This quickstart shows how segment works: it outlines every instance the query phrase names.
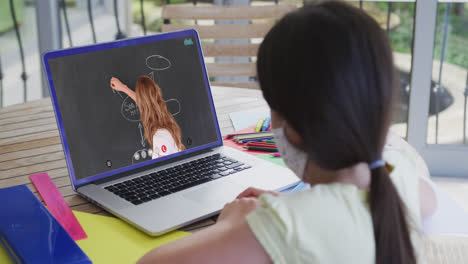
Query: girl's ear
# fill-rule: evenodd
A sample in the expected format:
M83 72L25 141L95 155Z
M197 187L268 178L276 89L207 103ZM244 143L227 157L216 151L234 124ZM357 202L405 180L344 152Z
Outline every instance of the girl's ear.
M296 146L302 146L303 144L303 139L301 135L293 128L287 123L289 122L285 122L284 128L286 137L287 137L291 144L295 145Z

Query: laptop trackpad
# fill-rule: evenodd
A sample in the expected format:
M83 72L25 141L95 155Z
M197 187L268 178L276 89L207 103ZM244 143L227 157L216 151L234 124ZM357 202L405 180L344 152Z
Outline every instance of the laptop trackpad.
M226 203L234 200L244 189L244 187L237 185L237 184L225 181L226 182L213 182L213 183L183 195L185 198L201 203L203 207L203 205L210 205L222 208Z

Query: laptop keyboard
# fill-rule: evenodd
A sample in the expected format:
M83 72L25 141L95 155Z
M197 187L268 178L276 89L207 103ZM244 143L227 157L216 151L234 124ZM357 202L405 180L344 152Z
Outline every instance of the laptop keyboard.
M232 174L252 167L228 157L217 154L209 156L192 161L173 167L160 171L152 173L106 187L105 189L136 205L144 203L176 192Z

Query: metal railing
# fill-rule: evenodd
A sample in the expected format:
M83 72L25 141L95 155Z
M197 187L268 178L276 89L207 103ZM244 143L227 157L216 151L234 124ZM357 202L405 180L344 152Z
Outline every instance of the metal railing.
M94 23L92 9L91 0L87 0L87 9L90 25L91 30L93 39L94 44L95 43L97 43L97 39L96 36Z
M146 37L147 32L145 19L144 10L144 1L142 0L140 0L140 12L141 20L141 24L143 31L143 32Z
M466 88L465 86L464 97L464 106L463 123L463 144L466 144L466 135L467 117L467 109L468 91L468 75L467 73Z
M462 0L458 1L444 0L439 0L439 3L446 3L446 5L443 23L443 34L441 46L438 74L437 82L433 88L433 92L435 104L434 103L435 111L435 131L434 129L435 144L439 144L439 123L440 119L439 115L441 111L441 98L444 92L444 88L442 84L443 71L443 67L445 62L446 56L449 28L451 11L451 7L452 3L465 3L467 2ZM466 144L467 119L468 91L468 75L467 73L466 85L463 94L464 99L463 118L463 131L462 140L463 144ZM415 0L404 0L400 1L393 1L387 2L388 7L387 12L387 17L386 26L387 34L390 35L390 21L392 6L392 2L415 2ZM363 8L363 2L383 2L381 1L363 0L359 0L359 5L362 10ZM352 0L346 0L349 1L354 1ZM468 47L467 50L468 53Z
M434 87L435 103L435 144L439 144L439 126L440 102L444 89L442 84L443 68L445 60L447 48L448 35L449 31L450 18L451 14L452 1L438 1L441 2L447 2L445 10L444 18L443 23L443 33L441 48L440 63L438 71L438 78L436 86ZM463 93L464 100L463 117L463 131L462 140L463 144L466 144L466 134L467 112L468 88L468 75L467 73L466 86Z
M445 58L447 39L450 11L451 3L447 3L446 11L444 21L443 39L441 51L439 71L438 80L437 84L434 88L434 92L436 96L435 101L436 122L435 123L435 143L438 144L439 122L440 101L441 93L442 93L444 88L441 85L443 69Z
M68 38L70 46L73 46L72 35L71 36L70 24L68 18L67 6L66 5L65 0L60 0L60 4L59 7L62 11L63 12L64 22Z
M10 12L13 22L13 24L18 44L20 55L21 61L22 71L20 76L23 82L23 101L26 102L27 100L27 78L25 60L24 54L24 50L21 36L19 31L15 8L13 1L14 0L10 0L9 2L10 6ZM2 89L3 91L3 86Z

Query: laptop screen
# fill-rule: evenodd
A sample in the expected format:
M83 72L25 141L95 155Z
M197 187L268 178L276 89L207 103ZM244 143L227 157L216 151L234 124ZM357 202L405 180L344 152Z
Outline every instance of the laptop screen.
M48 74L50 86L69 169L75 184L83 183L87 179L95 179L144 166L211 146L219 145L221 140L198 40L193 30L178 32L54 52L45 55L44 60Z

